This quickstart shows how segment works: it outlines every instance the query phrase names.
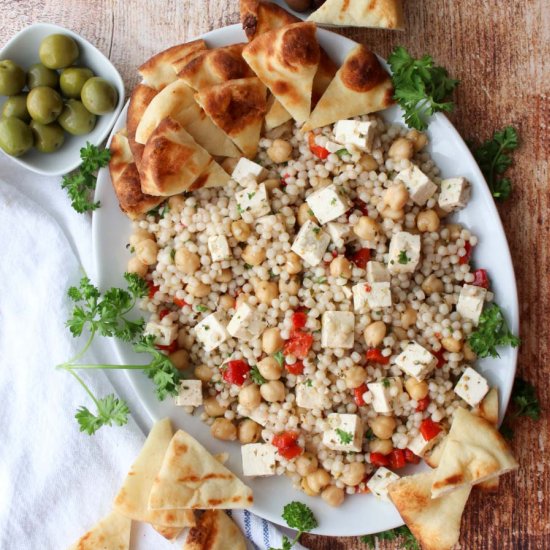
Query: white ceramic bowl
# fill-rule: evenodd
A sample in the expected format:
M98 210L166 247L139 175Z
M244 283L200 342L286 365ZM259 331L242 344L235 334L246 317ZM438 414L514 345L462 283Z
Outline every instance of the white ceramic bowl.
M118 95L117 106L113 112L97 117L96 125L91 133L81 136L72 136L66 133L64 143L58 151L49 154L41 153L33 149L20 157L8 157L18 164L37 173L50 176L65 174L76 168L80 163L80 149L85 146L87 142L98 145L104 141L114 124L123 106L125 94L124 86L121 76L111 62L95 47L76 33L56 25L44 23L37 23L22 30L12 38L8 42L0 52L0 59L10 59L26 70L33 64L40 61L38 53L41 41L50 34L64 34L70 36L77 42L80 52L77 64L91 69L95 75L105 78L116 88ZM0 110L6 99L3 95L0 99Z

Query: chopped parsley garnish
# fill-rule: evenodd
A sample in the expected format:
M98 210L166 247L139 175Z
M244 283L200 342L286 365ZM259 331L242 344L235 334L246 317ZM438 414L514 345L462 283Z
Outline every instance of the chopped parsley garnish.
M197 308L195 308L197 312L202 312L202 313L210 311L209 310L209 308L207 306L200 304L195 307Z
M384 387L385 388L389 388L391 384L389 379L387 378L383 378L381 381L381 382Z
M278 549L271 547L268 550L290 550L298 541L301 535L306 532L309 532L317 527L318 523L311 509L306 504L296 501L294 501L284 506L282 517L290 528L298 531L295 537L292 541L285 535L283 535L282 548Z
M352 442L353 440L353 435L351 432L347 432L339 428L338 427L335 431L339 438L342 444L348 444Z
M309 215L313 217L314 215L314 213L312 209L308 209L308 211L307 211Z
M281 367L285 364L285 358L282 351L279 351L274 354L272 355Z
M311 379L307 379L304 383L306 386L311 387L312 387L313 383Z
M237 210L239 214L242 214L244 211L240 204L238 202L237 206Z
M401 543L400 548L407 550L421 550L420 545L410 530L407 526L402 526L397 528L379 533L360 537L361 542L365 544L371 549L377 548L376 541L394 541L397 539L401 539Z
M250 374L251 379L255 384L260 385L265 384L266 380L261 374L257 366L253 366L251 369Z
M401 250L398 257L398 262L401 264L406 264L410 261L405 250Z
M248 199L250 200L255 196L256 192L250 192L252 193L247 193Z
M276 277L276 275L272 269L270 269L269 272L269 278L272 279Z
M369 441L375 439L374 433L373 432L371 428L369 428L365 434L365 438Z
M248 270L251 269L252 269L253 266L247 263L245 263L244 266L244 268Z
M320 228L319 227L315 227L311 230L316 234L319 234L320 230Z
M320 277L315 279L314 278L314 282L318 284L322 284L326 282L327 280L327 278L325 277Z
M541 410L539 401L537 397L535 388L532 384L516 376L512 391L511 402L511 406L507 413L503 423L500 429L501 434L507 439L512 439L514 432L509 423L521 417L527 417L535 421L540 420Z
M172 261L174 261L176 253L176 250L175 249L171 249L170 253L170 257Z
M340 157L340 158L346 155L350 155L350 152L345 148L343 148L339 150L334 153Z
M334 198L332 198L330 202L331 206L335 206L337 202L337 200L334 196Z

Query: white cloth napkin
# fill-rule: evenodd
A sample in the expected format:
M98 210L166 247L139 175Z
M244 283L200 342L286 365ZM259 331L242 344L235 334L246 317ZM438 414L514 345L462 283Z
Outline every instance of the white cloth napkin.
M56 370L54 366L66 360L81 348L82 342L73 339L65 325L70 305L66 298L67 287L78 283L84 269L91 274L91 235L90 218L73 212L57 178L40 177L20 169L8 160L0 159L0 532L0 548L21 549L65 549L110 510L110 504L144 440L144 432L152 423L133 407L135 415L124 428L103 428L93 437L80 433L74 414L79 405L90 403L84 391L68 373ZM250 548L263 549L281 546L281 531L247 511L235 511L231 514L251 542ZM182 543L170 544L148 526L133 523L131 548L135 550L180 548ZM115 376L111 381L100 371L85 378L93 391L102 396L115 392L126 398L129 394L123 378ZM112 360L110 344L105 340L89 352L91 359Z

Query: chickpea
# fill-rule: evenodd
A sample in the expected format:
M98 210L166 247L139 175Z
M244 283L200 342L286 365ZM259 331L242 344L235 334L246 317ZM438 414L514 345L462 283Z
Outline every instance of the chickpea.
M281 187L281 180L278 178L269 178L263 182L267 191L269 192L279 188Z
M311 473L306 476L307 484L314 494L319 494L323 488L324 488L329 484L331 479L329 474L324 470L319 468L315 471Z
M298 274L302 269L302 262L300 257L295 253L291 251L286 256L286 260L285 267L288 274L293 275Z
M461 233L463 229L462 225L455 223L451 223L453 224L448 224L444 227L449 231L449 239L452 240L457 240L460 236Z
M141 241L135 245L136 257L143 263L147 265L153 265L157 262L158 247L155 241L151 239L146 239Z
M211 426L210 432L212 436L218 439L223 440L233 441L237 439L237 429L235 425L229 420L225 418L216 418Z
M239 404L250 411L254 410L260 405L262 400L259 387L253 383L241 389L238 395Z
M306 221L310 220L315 223L318 223L318 221L314 215L308 203L304 201L300 206L298 210L297 217L298 223L301 227Z
M339 277L350 278L352 275L352 266L350 261L344 256L338 256L331 261L330 266L330 272L331 276L335 277Z
M251 233L250 227L247 223L242 220L238 220L231 223L231 232L235 239L239 242L245 242L249 237Z
M364 463L356 462L352 462L349 466L347 470L344 471L340 479L348 486L357 486L364 479L366 471L366 467Z
M321 497L325 502L331 506L335 507L339 507L344 501L345 495L344 490L333 485L331 485L324 489L321 494Z
M379 416L370 421L370 426L375 436L381 439L387 439L391 438L396 426L396 421L394 417L384 416Z
M443 292L444 288L442 281L433 274L431 274L423 281L421 287L424 292L429 295L436 293L440 293Z
M272 161L277 164L281 163L286 162L291 158L292 150L291 144L284 140L280 139L275 139L272 144L267 150L267 154Z
M212 287L194 279L185 287L185 291L195 297L200 298L206 297L210 292L211 288Z
M385 323L382 321L375 321L367 326L364 330L364 338L367 346L372 347L377 347L383 340L386 335L387 329Z
M179 370L186 370L189 366L189 356L188 352L184 349L180 349L170 354L169 357L170 361L174 364L175 368Z
M393 142L388 151L388 155L391 159L396 160L402 160L406 159L409 160L413 157L414 151L414 146L413 142L406 138L400 137Z
M385 190L383 197L383 201L391 210L398 211L403 209L409 199L409 194L407 189L403 183L399 182L390 186L389 188Z
M417 316L417 311L410 306L407 306L406 310L402 313L401 318L401 322L403 329L408 330L412 326L416 324Z
M393 326L392 331L396 338L400 341L404 340L408 340L408 336L406 330L400 327L394 327Z
M255 288L255 292L256 296L260 302L265 304L270 305L273 301L278 295L278 285L276 282L264 281L260 281Z
M359 163L365 171L370 171L377 170L378 168L378 163L371 154L363 154L360 159Z
M175 263L176 267L184 273L190 275L195 273L200 267L200 260L199 255L195 253L188 250L188 249L184 247L176 250L174 258Z
M313 497L318 495L318 493L314 492L309 486L308 482L307 481L307 477L303 477L300 483L301 483L301 487L305 494L306 494Z
M128 261L127 268L127 273L134 273L143 278L147 274L148 270L148 266L144 263L137 257L133 257Z
M270 356L265 358L258 362L257 366L260 373L266 380L279 380L282 374L283 370L282 366L278 362L275 358Z
M394 210L389 207L386 207L381 210L380 215L381 213L382 217L390 219L394 221L398 221L405 217L405 213L403 209L398 210Z
M194 342L192 337L189 333L185 328L181 328L178 332L177 340L179 348L189 350L192 346Z
M252 443L256 443L260 439L261 431L262 427L251 419L245 419L239 423L238 428L238 438L241 443L245 444Z
M260 390L261 396L268 402L280 402L284 401L285 397L285 387L283 383L278 380L272 380L261 385Z
M297 472L300 476L304 477L312 473L317 470L318 466L318 461L316 457L310 453L306 452L300 456L296 459L295 463Z
M346 387L352 389L357 388L365 382L367 378L367 372L363 367L359 366L354 366L347 369L345 373L345 377Z
M280 330L276 327L272 327L265 330L262 335L262 349L265 353L270 354L275 353L283 348L284 342L280 334ZM266 376L262 374L262 376Z
M381 232L379 224L373 219L366 216L362 216L354 226L353 229L354 233L361 239L369 241L376 241L379 237Z
M417 228L420 232L434 232L438 230L440 225L440 219L436 211L432 209L427 209L429 210L422 211L418 214L416 222Z
M203 382L207 382L210 381L213 375L213 369L205 364L201 364L194 369L194 373L195 377Z
M279 281L279 291L281 294L285 293L291 296L296 296L300 289L300 281L298 277L294 276L290 277L288 281L285 281L281 279Z
M424 381L418 381L414 378L411 377L406 380L405 384L405 388L412 400L418 401L425 398L429 392L429 388L428 384Z
M427 136L423 133L422 133L415 129L412 129L407 133L406 138L412 142L414 147L415 152L422 150L426 145L428 141Z
M246 293L240 293L237 297L235 301L235 309L237 308L244 303L248 302L250 295Z
M478 357L467 342L463 344L463 348L462 350L464 358L467 361L473 361Z
M181 195L177 195L170 197L168 200L168 206L170 211L179 212L184 208L185 204L185 198Z
M225 268L227 269L222 269L220 273L216 276L216 281L219 282L230 282L232 279L232 272L230 268Z
M228 294L226 294L221 296L219 300L219 304L223 309L228 310L234 307L235 303L235 299L231 296Z
M206 414L211 417L217 417L222 416L226 412L227 408L226 406L222 406L214 396L212 396L205 399L203 403Z
M389 454L393 449L393 443L391 439L375 439L369 442L369 452L376 452L385 455Z
M232 174L236 167L239 159L230 157L226 157L221 163L222 168L229 174Z
M247 245L242 254L241 257L246 263L253 266L257 266L261 264L265 259L266 255L266 251L258 246Z
M131 236L130 234L129 242L131 246L135 247L139 242L150 239L151 240L155 240L155 236L144 229L137 229Z
M457 353L461 351L462 347L462 342L459 340L452 337L446 337L441 340L442 347L446 350L453 353Z

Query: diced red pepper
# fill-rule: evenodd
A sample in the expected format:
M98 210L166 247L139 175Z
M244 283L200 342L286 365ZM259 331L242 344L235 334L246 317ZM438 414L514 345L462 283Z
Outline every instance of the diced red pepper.
M171 344L167 345L157 345L155 346L158 350L166 352L169 354L173 353L178 350L178 343L176 338Z
M286 180L291 176L288 174L285 174L281 175L281 180L282 186L286 186L287 185L287 181Z
M243 360L233 360L227 362L224 366L224 368L222 376L225 381L231 384L242 386L248 377L250 370L250 368L247 362Z
M170 313L170 310L166 309L162 309L159 313L159 319L161 320L165 317Z
M418 404L416 408L416 412L421 412L425 411L428 407L431 401L429 396L426 396L425 398L418 400Z
M400 469L406 465L406 460L404 451L401 449L394 449L388 454L389 464L390 468L395 469Z
M419 457L413 453L414 452L407 448L404 451L405 459L407 463L416 464L420 463L420 457Z
M350 259L358 268L365 269L367 264L370 259L371 255L370 249L366 248L361 248L352 254Z
M278 451L281 456L288 460L293 460L291 459L295 458L303 453L303 448L296 444L291 446L279 449Z
M432 351L432 353L437 359L437 363L436 368L442 368L446 363L446 361L444 357L445 350L442 346L438 351Z
M428 418L423 420L420 426L420 431L423 437L427 441L429 441L438 435L442 430L439 424L435 422L430 418Z
M367 387L364 383L359 386L360 387L354 388L354 399L357 406L363 406L366 404L363 398L364 393L367 391Z
M285 364L287 370L290 374L297 375L303 374L304 369L304 365L303 362L298 360L293 364Z
M315 135L311 132L308 137L308 141L310 150L314 155L323 160L327 158L330 152L325 148L320 146L315 143Z
M360 210L363 215L368 215L368 207L366 203L360 199L356 198L358 199L355 199L353 207L354 207L350 212L350 213L355 209Z
M173 300L173 302L177 307L182 308L189 304L183 300L176 297Z
M389 364L389 357L383 356L380 350L376 348L372 348L367 350L366 355L366 360L374 362L380 364L385 365Z
M288 460L290 460L302 454L303 450L296 442L298 438L298 433L290 431L289 431L274 435L272 441L272 445L277 447L279 454Z
M371 285L367 283L366 285L365 283L365 291L367 292L371 292L372 290L372 289Z
M155 284L151 281L147 281L147 284L149 288L148 298L151 299L153 299L156 292L158 292L160 288L160 286L154 285Z
M469 242L466 242L464 246L466 252L464 256L459 256L459 262L457 262L461 265L468 264L470 261L473 247L472 246Z
M290 339L285 342L283 351L284 355L292 355L299 359L305 359L313 344L313 335L303 332L297 332L292 334Z
M307 314L304 312L300 311L296 311L292 314L291 319L291 321L293 329L297 330L305 327L305 326L307 322Z
M375 452L371 452L370 455L370 460L373 465L380 467L384 466L384 467L389 465L389 458L381 453Z
M474 278L474 282L473 280L472 285L488 289L490 285L490 282L487 273L486 269L478 269L473 272Z

